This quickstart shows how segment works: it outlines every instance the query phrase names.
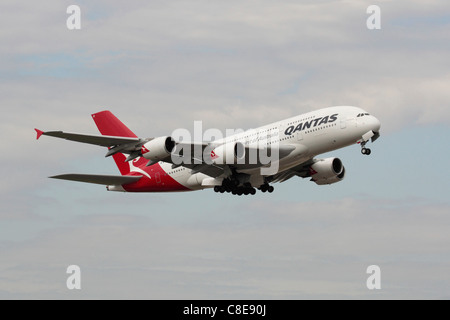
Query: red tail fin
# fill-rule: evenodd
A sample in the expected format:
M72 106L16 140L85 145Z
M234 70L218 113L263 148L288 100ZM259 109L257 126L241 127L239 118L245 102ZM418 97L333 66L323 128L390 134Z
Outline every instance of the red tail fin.
M101 134L110 136L131 137L136 138L137 136L115 116L109 111L103 111L91 115L96 124ZM113 158L120 171L122 175L127 175L130 171L130 167L126 161L125 163L126 158L124 154L120 153L116 153Z
M92 116L99 130L102 135L116 136L125 137L131 137L136 138L137 136L127 127L115 116L109 111L103 111L91 115Z

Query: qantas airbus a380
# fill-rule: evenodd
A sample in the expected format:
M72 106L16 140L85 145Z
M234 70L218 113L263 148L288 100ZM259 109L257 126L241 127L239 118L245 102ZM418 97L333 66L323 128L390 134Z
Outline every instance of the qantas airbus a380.
M255 194L257 188L263 192L273 192L272 183L285 181L295 176L309 178L319 185L331 184L341 181L345 175L345 170L341 160L337 158L315 159L317 155L355 144L360 144L362 154L369 155L372 151L365 146L370 139L373 143L379 136L380 120L358 107L340 106L321 109L254 129L206 142L195 142L184 139L175 140L173 136L167 136L143 139L138 137L108 110L91 115L102 135L91 135L54 131L44 132L35 128L38 140L42 135L51 136L79 142L108 147L106 157L112 156L122 175L63 174L51 177L53 178L106 185L108 191L137 192L158 192L191 191L212 188L219 193L230 192L237 195Z

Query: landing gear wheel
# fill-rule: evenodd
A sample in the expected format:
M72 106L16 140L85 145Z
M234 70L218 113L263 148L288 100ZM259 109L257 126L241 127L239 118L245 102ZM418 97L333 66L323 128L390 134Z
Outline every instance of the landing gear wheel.
M274 191L274 187L273 186L269 186L268 188L268 192L271 193Z
M259 189L260 190L264 193L270 190L271 187L273 190L273 186L272 188L269 184L265 183L266 184L261 185Z
M366 155L370 155L371 153L371 149L367 148L362 148L361 151L362 154Z

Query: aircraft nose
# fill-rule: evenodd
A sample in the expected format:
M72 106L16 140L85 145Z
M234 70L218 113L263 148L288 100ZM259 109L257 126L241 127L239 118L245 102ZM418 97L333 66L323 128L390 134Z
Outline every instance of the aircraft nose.
M371 120L372 124L371 122L372 130L375 132L379 132L381 126L381 122L375 117L372 116L372 122Z

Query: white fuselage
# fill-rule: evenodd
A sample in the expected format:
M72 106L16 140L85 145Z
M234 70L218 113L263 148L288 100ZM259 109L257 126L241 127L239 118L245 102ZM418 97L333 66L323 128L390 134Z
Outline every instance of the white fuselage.
M321 109L273 123L224 138L215 142L216 144L235 142L242 142L246 147L257 146L264 146L268 147L275 144L281 148L285 145L294 146L295 150L278 162L278 172L282 172L305 162L320 154L342 148L360 142L363 135L370 131L378 132L380 128L380 121L360 108L347 106L340 106ZM191 170L183 167L172 169L172 164L160 162L162 169L179 183L192 190L206 188L212 186L202 185L202 181L209 177L201 173L191 174ZM252 176L257 179L261 174L259 168L238 170Z

